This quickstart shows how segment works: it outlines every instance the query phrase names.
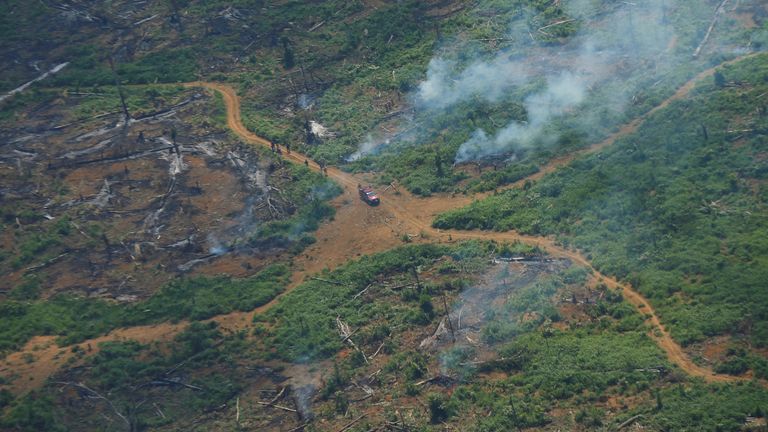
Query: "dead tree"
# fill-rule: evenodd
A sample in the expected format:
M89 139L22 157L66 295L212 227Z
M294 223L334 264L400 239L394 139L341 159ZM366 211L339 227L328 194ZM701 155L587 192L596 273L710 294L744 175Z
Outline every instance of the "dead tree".
M173 148L177 156L180 156L180 151L179 147L177 143L177 130L174 126L171 129L171 135Z
M126 415L122 414L112 402L101 394L81 383L69 382L55 382L56 384L60 384L66 387L69 386L76 388L80 393L85 395L90 398L97 399L104 401L116 415L123 420L129 431L133 432L136 428L135 422L131 421Z
M306 79L304 64L302 58L299 58L299 60L300 70L304 86L305 92L309 94L310 90L307 81L307 77Z
M170 22L178 26L179 34L184 32L183 24L181 20L181 14L179 13L179 9L177 0L171 0L170 3L172 11Z
M448 306L447 307L447 302L445 294L443 290L442 296L444 305L445 313L445 320L446 318L451 333L452 341L452 342L456 342L454 329L452 324Z
M724 7L728 0L722 0L715 10L713 17L710 24L704 37L700 43L697 47L693 54L693 58L697 58L706 44L717 22L719 16Z
M122 108L125 118L125 125L127 126L131 118L129 112L122 89L120 85L119 79L115 68L113 56L110 55L109 62L113 77L120 99Z
M418 292L421 293L421 289L422 290L418 273L416 266L412 266L411 269L412 274L414 278L416 287Z
M352 341L351 336L358 330L351 331L348 324L342 321L340 317L336 317L336 322L339 334L342 338L342 343L346 342L354 349L361 354L366 364L369 363L368 359L364 352Z

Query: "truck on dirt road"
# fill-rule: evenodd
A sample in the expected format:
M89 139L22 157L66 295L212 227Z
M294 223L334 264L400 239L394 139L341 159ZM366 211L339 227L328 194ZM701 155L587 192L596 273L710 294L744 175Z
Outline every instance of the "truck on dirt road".
M380 199L370 186L362 186L358 184L358 190L361 200L368 204L372 206L376 206L380 203Z

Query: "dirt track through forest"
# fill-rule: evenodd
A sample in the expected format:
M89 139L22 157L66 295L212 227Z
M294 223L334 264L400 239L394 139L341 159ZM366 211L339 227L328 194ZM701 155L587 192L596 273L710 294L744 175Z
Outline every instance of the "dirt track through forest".
M485 195L465 196L440 195L418 199L404 190L382 194L382 205L373 209L357 199L357 184L366 183L366 175L351 174L334 167L327 167L327 175L343 187L343 194L332 202L337 211L333 220L323 224L315 234L318 241L295 258L293 280L283 293L265 305L249 312L234 312L212 318L226 331L237 331L248 327L252 321L253 315L267 311L308 276L327 268L335 268L352 259L390 249L402 244L402 235L410 235L416 243L445 242L474 239L514 242L518 241L538 246L554 257L566 258L591 270L594 276L612 289L621 290L625 299L645 315L652 329L649 335L665 352L669 360L688 374L712 382L731 382L745 380L749 378L714 373L708 368L696 365L671 336L648 301L631 286L599 273L584 256L578 252L561 247L548 237L522 235L513 231L506 232L439 230L431 226L434 215L464 206ZM39 387L72 357L71 347L57 347L52 336L34 337L21 351L8 355L0 364L0 373L5 376L15 373L18 377L12 384L12 391L20 393ZM553 160L534 174L507 187L518 187L528 181L534 181L584 155L597 152L611 145L618 139L634 132L649 116L688 95L698 81L713 75L717 68L757 55L753 53L726 62L700 73L680 87L673 95L645 114L633 120L602 141L580 151ZM98 343L109 340L131 339L143 343L171 339L186 327L184 322L176 324L161 324L118 329L100 337L77 344L87 352L97 352ZM271 142L249 131L242 123L240 101L234 89L226 84L202 82L184 83L188 87L203 87L217 92L222 96L226 109L227 126L245 142L271 148ZM283 158L299 164L307 163L311 169L320 172L322 167L304 155L283 150ZM32 362L24 361L31 353L36 360Z

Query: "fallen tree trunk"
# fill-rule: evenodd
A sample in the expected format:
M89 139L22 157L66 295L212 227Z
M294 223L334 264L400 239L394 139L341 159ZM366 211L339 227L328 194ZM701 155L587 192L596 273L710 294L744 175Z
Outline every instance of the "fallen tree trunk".
M47 72L32 80L10 91L4 95L0 96L0 102L11 97L16 94L22 92L28 88L28 87L37 82L43 80L52 75L57 73L67 66L70 62L66 62L56 66Z
M123 420L130 430L132 430L132 425L128 418L119 411L111 401L99 393L92 389L81 383L67 382L56 382L57 384L61 384L65 386L71 386L84 391L89 394L93 397L103 400L112 410L115 414Z
M703 48L706 44L716 23L721 11L725 5L729 0L722 0L722 1L715 10L715 12L710 25L703 39L696 49L693 55L693 58L697 58Z
M341 429L337 432L343 432L349 429L367 415L366 412L355 419L351 422L346 425Z
M368 359L364 352L352 341L351 337L359 328L354 331L350 331L350 327L337 316L336 323L340 334L343 338L341 343L346 342L350 344L354 349L362 355L365 362L367 364L369 363Z
M258 401L256 403L260 405L267 406L279 409L290 412L296 413L298 411L297 410L290 408L270 403Z
M121 113L121 111L113 111L115 112L110 112L97 115L84 119L79 120L65 124L55 126L50 129L54 130L59 130L77 124L86 122L92 120L106 117Z
M26 271L30 271L35 270L46 267L47 266L55 262L61 258L62 258L70 253L69 252L65 252L61 254L42 263L37 265L26 268Z
M75 167L104 162L119 162L119 161L136 159L156 153L173 149L172 145L171 147L166 147L150 150L139 151L125 155L106 157L91 160L77 161L70 163L65 163L58 165L51 165L49 169L56 169L66 167Z
M170 385L168 386L176 385L183 386L183 387L198 391L204 390L200 387L184 383L183 382L166 379L158 379L160 380L151 381L150 384L153 385Z
M629 425L633 423L638 419L643 417L643 414L639 414L630 418L624 422L620 424L617 428L617 430L620 430Z
M355 295L352 299L355 300L366 292L367 292L370 287L374 285L372 283L368 285L364 289Z
M542 31L546 29L564 24L575 21L574 19L565 19L567 20L563 20L544 26L539 28L537 31Z

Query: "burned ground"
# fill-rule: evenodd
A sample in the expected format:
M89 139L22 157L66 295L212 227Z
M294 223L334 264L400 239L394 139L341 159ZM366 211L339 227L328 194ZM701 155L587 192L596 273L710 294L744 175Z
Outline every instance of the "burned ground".
M712 68L672 92L697 72L723 60L718 53L640 86L621 130L594 144L575 134L560 154L548 151L519 165L516 152L448 168L454 152L446 138L459 140L472 128L523 117L519 102L469 110L438 120L438 138L377 164L363 163L350 168L374 173L350 174L332 166L328 175L344 187L344 196L324 205L338 190L304 168L318 169L318 162L341 163L371 129L398 134L398 119L412 116L408 95L419 82L431 56L440 54L445 32L484 56L515 48L519 41L503 38L510 20L522 20L535 31L522 36L542 51L566 43L577 27L559 2L505 2L408 1L244 2L194 1L96 3L46 0L28 7L10 0L0 21L0 55L14 60L1 66L0 89L11 89L66 61L72 63L28 90L0 101L0 274L0 311L6 324L0 352L15 351L0 362L0 428L168 430L503 430L677 429L710 424L729 431L761 423L767 394L744 368L742 347L713 339L684 351L662 324L671 323L627 282L602 275L588 257L547 236L437 229L430 225L435 215L483 197L468 192L534 187L543 178L613 144L673 101L685 98L695 82L711 77ZM690 26L663 43L671 55L690 55L719 0L692 11L688 2L670 2L655 19L695 15ZM727 8L715 31L731 35L723 46L740 49L763 43L724 18L736 17L750 30L764 26L765 4L744 0ZM356 200L354 184L378 181L383 204L373 209ZM500 244L453 243L461 239L521 241L541 246L538 255L514 243L512 255L496 249ZM294 167L250 145L270 145L293 146ZM629 3L593 2L604 15L619 7L632 25ZM631 76L633 62L625 56L605 73ZM216 90L217 95L171 84L181 82ZM41 324L16 331L21 316ZM41 317L68 315L63 327ZM126 92L126 111L121 107L115 82ZM418 194L453 191L428 198L413 197L403 186ZM418 246L375 255L407 242ZM656 69L655 62L639 62L644 70ZM573 60L556 55L566 69ZM13 35L14 18L24 30Z
M289 195L288 185L297 174L271 155L240 144L219 126L201 118L215 117L217 108L208 93L180 89L165 90L166 97L141 114L134 114L127 124L121 111L84 119L73 118L84 98L114 98L114 93L79 97L65 91L44 93L42 101L15 112L12 121L18 126L4 130L0 172L3 200L3 271L7 274L0 286L7 297L24 280L33 280L37 294L47 297L63 292L130 302L148 297L166 282L181 275L226 273L236 277L250 274L276 260L300 238L301 229L292 237L259 238L259 228L268 222L289 219L305 202L295 202L298 194ZM146 89L133 88L126 90L138 98L144 96Z

